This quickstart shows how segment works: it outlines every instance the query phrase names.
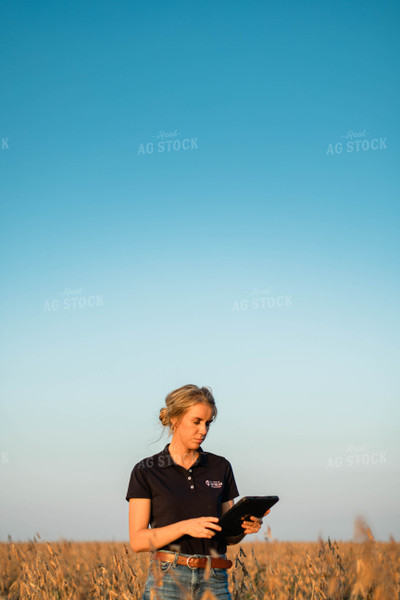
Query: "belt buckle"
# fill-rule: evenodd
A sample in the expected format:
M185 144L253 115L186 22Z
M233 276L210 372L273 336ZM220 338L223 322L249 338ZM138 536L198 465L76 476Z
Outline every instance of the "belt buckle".
M187 557L187 566L191 568L191 569L195 569L198 567L192 567L189 563L190 559L193 558L197 558L197 556L195 555L191 555Z

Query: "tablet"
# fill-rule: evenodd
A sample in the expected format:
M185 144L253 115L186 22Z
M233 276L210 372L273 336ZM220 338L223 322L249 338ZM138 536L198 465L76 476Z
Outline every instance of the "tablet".
M279 496L247 496L238 501L237 503L222 516L218 523L222 527L222 531L220 533L227 537L238 536L244 532L242 525L243 520L252 520L248 518L251 516L262 518L266 511L279 501Z

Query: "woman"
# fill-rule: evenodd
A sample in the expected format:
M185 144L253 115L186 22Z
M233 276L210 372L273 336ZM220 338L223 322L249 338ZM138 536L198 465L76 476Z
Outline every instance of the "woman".
M144 594L141 600L188 598L200 600L205 590L209 589L217 599L230 600L227 570L233 563L226 558L226 544L234 544L242 540L246 534L255 533L261 528L262 520L255 517L242 523L243 533L235 538L225 538L218 523L220 517L233 506L234 500L239 494L230 463L223 457L203 450L200 444L205 440L210 425L218 413L211 390L206 387L199 388L194 385L186 385L171 392L166 398L166 406L160 410L159 418L164 428L168 427L172 438L162 451L137 463L132 471L126 498L129 502L129 526L130 544L134 552L152 551Z

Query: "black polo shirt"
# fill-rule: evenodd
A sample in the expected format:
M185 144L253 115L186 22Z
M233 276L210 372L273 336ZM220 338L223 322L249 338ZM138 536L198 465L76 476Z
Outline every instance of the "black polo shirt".
M175 463L169 451L169 443L163 451L146 458L137 463L131 473L126 499L135 498L151 498L151 507L150 524L151 528L166 526L182 520L205 516L216 516L221 519L221 504L239 496L231 464L224 457L208 452L199 447L199 457L189 470ZM211 547L219 554L225 554L227 547L225 538L219 532L211 538L197 538L187 535L181 537L160 549L187 554L211 554Z

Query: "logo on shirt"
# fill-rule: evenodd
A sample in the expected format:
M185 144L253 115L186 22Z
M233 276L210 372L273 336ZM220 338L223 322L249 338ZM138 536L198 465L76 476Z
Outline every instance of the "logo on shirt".
M223 486L223 482L216 480L206 480L205 482L207 486L214 488L220 488Z

